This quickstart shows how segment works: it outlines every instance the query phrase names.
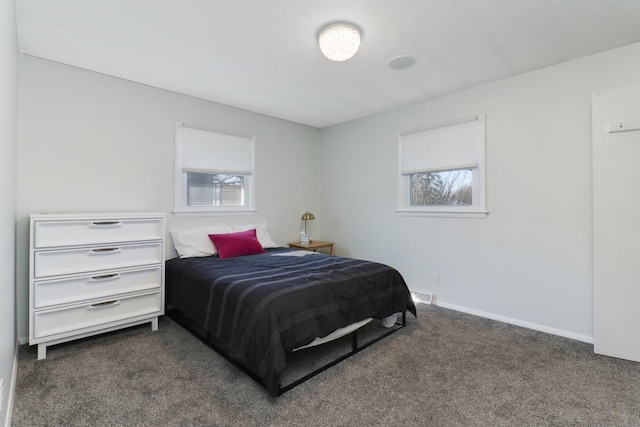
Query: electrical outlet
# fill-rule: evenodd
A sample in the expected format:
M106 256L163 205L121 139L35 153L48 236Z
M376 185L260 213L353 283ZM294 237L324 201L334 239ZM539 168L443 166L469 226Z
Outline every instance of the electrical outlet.
M440 282L440 274L438 273L433 273L433 283L435 284L439 284Z

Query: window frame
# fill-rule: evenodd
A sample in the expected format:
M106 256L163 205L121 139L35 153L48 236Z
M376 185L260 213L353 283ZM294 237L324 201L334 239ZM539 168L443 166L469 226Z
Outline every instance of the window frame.
M486 208L486 167L485 163L486 129L486 115L478 115L401 132L398 137L398 145L399 207L396 211L399 215L410 216L420 216L466 218L486 218L488 212ZM471 205L411 206L411 174L403 174L402 156L403 142L403 135L411 134L466 123L472 121L477 121L476 160L476 166L471 168L473 181L472 186L473 201ZM453 169L445 167L441 169L432 170L428 172L438 172L463 169L470 169L464 167Z
M205 129L198 127L185 125L180 122L176 122L175 127L175 203L173 213L177 216L212 216L221 215L225 216L234 215L250 215L256 213L255 204L255 137L230 133L217 130ZM183 127L212 133L212 137L219 136L227 136L247 139L250 144L250 173L239 173L235 171L192 171L190 172L211 173L223 173L231 175L240 175L244 177L244 185L243 189L245 205L241 206L189 206L187 200L187 176L189 171L184 170L183 161L183 153L184 143L181 131Z

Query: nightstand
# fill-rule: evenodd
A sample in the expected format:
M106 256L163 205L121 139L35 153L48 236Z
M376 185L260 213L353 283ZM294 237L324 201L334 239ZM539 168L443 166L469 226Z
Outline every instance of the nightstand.
M289 248L294 248L312 251L317 253L318 249L327 248L330 255L333 255L333 247L335 243L315 240L311 240L308 244L302 244L299 242L292 242L288 243Z

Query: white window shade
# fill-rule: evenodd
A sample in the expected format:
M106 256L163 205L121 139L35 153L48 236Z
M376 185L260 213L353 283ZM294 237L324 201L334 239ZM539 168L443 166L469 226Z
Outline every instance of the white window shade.
M252 162L253 158L253 139L244 137L179 126L178 131L181 144L182 166L182 172L190 172L212 174L224 174L251 175L253 168Z
M478 164L478 144L481 127L478 118L474 117L460 122L402 134L400 144L400 164L401 174L406 175L418 173L475 168Z
M175 131L175 215L243 215L255 212L255 139L251 137L234 135L227 133L203 130L185 126L177 121Z

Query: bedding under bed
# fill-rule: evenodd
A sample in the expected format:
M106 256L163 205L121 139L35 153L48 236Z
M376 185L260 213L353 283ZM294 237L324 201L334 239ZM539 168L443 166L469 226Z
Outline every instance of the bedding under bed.
M166 287L167 309L177 309L186 317L205 329L221 343L228 355L247 367L258 376L272 395L277 395L280 387L280 376L286 365L287 354L319 337L323 337L338 329L368 318L382 319L395 313L403 313L408 310L416 316L416 311L408 289L401 275L394 269L384 264L305 251L278 248L268 249L266 253L222 259L215 256L167 260L166 265Z

